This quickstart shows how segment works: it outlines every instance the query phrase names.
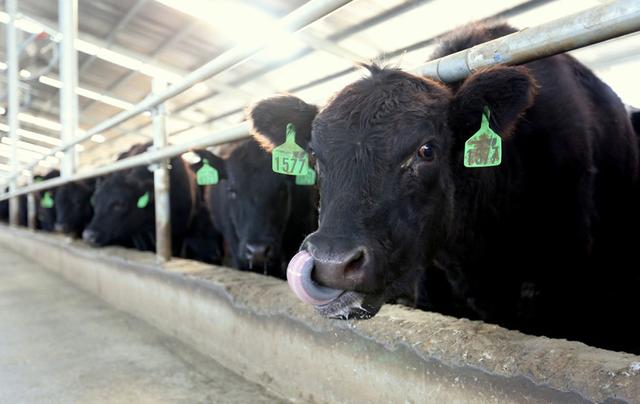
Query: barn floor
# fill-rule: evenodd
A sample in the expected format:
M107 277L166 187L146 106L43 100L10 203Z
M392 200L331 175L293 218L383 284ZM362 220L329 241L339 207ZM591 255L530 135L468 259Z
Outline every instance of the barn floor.
M94 402L177 403L213 402L220 403L255 403L284 402L279 398L271 395L258 385L249 382L214 361L203 356L138 319L116 310L97 298L75 287L32 262L0 246L0 402L64 402L90 403Z

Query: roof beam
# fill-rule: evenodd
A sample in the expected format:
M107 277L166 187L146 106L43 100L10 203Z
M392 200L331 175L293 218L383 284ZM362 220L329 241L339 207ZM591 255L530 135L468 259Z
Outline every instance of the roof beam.
M110 47L115 39L117 34L125 27L129 24L129 23L136 15L146 3L149 0L138 0L126 13L112 30L105 40L107 47ZM80 74L90 67L96 59L96 55L90 55L81 65L79 68L79 74Z

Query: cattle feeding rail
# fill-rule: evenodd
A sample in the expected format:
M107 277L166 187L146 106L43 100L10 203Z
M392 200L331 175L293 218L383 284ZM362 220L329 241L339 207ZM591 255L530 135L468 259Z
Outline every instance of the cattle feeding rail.
M193 86L245 61L268 45L273 36L263 35L253 44L242 44L230 49L166 88L161 82L154 82L152 94L129 110L124 111L100 123L79 136L74 136L77 125L77 67L75 51L70 45L77 34L77 0L60 2L61 26L67 25L62 40L61 65L63 69L62 106L63 143L24 167L18 167L17 159L18 123L18 61L16 35L16 0L5 0L10 18L7 30L9 100L8 119L12 144L11 173L8 177L10 191L0 195L0 201L10 199L10 222L15 225L18 219L18 196L45 190L71 182L103 175L139 166L149 165L154 172L157 254L159 260L169 260L171 253L171 247L168 174L168 159L194 149L207 147L249 137L249 126L246 122L179 144L167 145L164 102L184 92ZM479 69L502 64L518 64L572 50L635 32L640 30L640 0L619 0L514 33L426 63L410 71L447 82L458 81ZM73 152L76 145L110 129L144 112L151 112L153 128L153 148L146 152L111 163L87 168L79 172L74 172ZM345 5L352 0L311 0L279 21L279 27L290 32L299 30ZM60 177L19 187L17 181L22 171L32 172L39 162L60 152L65 153ZM32 197L28 207L31 216L35 216L35 205Z

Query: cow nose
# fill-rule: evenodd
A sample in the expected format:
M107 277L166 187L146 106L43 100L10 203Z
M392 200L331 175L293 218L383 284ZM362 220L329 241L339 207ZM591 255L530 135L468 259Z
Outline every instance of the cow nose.
M82 234L82 239L86 242L92 245L96 245L97 243L97 232L94 231L89 229L85 229Z
M259 265L265 263L270 256L272 250L270 246L266 244L261 244L247 243L245 251L245 255L246 259L254 264Z
M367 259L367 253L365 247L358 247L343 254L333 254L327 259L314 257L314 270L312 274L312 279L319 284L331 288L345 290L354 290L366 292L367 286L370 282L366 275L365 266Z
M67 233L68 231L68 227L66 224L60 223L55 223L54 230L59 233Z

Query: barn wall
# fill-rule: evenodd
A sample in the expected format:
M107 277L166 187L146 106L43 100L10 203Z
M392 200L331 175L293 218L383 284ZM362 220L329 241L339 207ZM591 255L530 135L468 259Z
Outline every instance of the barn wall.
M297 301L283 281L185 260L177 260L158 266L152 254L111 247L96 250L69 238L0 226L0 242L121 309L135 315L183 341L248 379L259 383L281 396L301 401L330 402L572 402L616 400L636 402L640 396L640 357L592 348L580 343L529 336L491 325L388 305L373 319L365 321L335 321L318 318L310 307Z

